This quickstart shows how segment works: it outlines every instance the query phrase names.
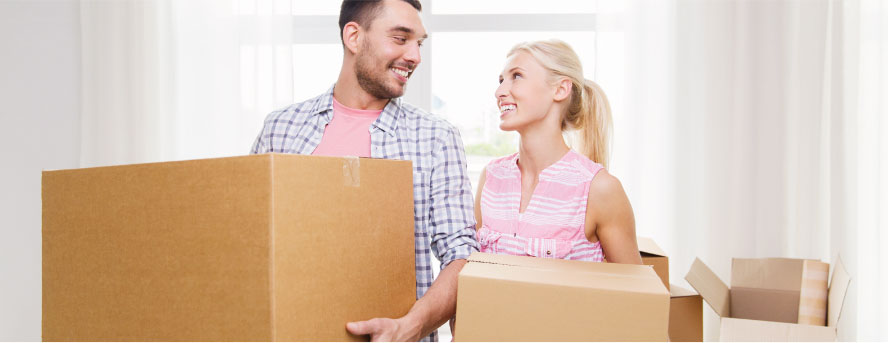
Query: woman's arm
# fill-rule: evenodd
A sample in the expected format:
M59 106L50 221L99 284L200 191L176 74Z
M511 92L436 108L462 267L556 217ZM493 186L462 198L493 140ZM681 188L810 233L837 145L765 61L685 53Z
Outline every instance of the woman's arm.
M586 236L591 241L600 240L607 262L633 264L641 264L642 262L637 245L634 215L628 198L619 180L605 170L601 170L591 182L588 197L586 215Z
M481 200L482 191L486 180L486 166L481 172L478 185L475 196L474 210L475 214L476 224L476 231L482 227Z

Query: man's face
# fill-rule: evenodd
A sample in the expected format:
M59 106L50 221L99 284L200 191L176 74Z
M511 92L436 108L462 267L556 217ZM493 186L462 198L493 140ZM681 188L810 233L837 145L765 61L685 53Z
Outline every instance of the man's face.
M355 69L359 85L369 94L380 99L388 99L400 97L405 93L407 81L421 60L420 53L420 46L427 35L418 11L409 4L400 0L384 0L381 12L372 22L357 53Z

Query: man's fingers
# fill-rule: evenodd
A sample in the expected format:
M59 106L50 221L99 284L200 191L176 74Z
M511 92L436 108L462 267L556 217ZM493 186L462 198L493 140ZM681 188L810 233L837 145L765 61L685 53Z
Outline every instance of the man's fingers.
M369 334L365 327L364 322L350 322L346 324L346 329L351 333L355 335L364 335Z
M346 324L346 327L349 332L356 335L370 335L378 331L378 325L374 325L375 318L374 320L365 321L357 322L350 322Z

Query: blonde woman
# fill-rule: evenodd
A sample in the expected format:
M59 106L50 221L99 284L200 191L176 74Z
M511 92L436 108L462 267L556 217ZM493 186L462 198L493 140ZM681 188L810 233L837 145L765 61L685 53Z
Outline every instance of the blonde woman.
M505 67L499 77L500 83L495 95L500 112L500 129L507 131L516 131L520 134L519 153L497 159L487 165L480 178L475 203L477 236L483 252L577 260L640 264L641 259L637 248L633 210L619 180L607 172L608 146L611 122L610 108L606 96L596 83L585 79L579 58L569 45L556 39L518 44L508 53ZM564 134L579 136L580 143L576 150L569 148Z

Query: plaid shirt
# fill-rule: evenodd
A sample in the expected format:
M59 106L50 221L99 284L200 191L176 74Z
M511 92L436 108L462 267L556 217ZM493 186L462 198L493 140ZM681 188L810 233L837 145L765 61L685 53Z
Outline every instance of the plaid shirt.
M370 126L371 146L371 158L411 160L413 165L416 275L417 300L423 296L431 285L434 278L430 263L430 254L434 253L441 262L442 268L455 259L465 259L474 251L478 251L479 247L475 238L473 202L464 151L458 130L446 121L402 101L398 98L390 101L375 122ZM269 114L250 153L257 154L273 152L282 153L311 154L320 143L326 126L333 119L333 87L325 93L304 102L295 104ZM422 341L438 341L436 331Z

